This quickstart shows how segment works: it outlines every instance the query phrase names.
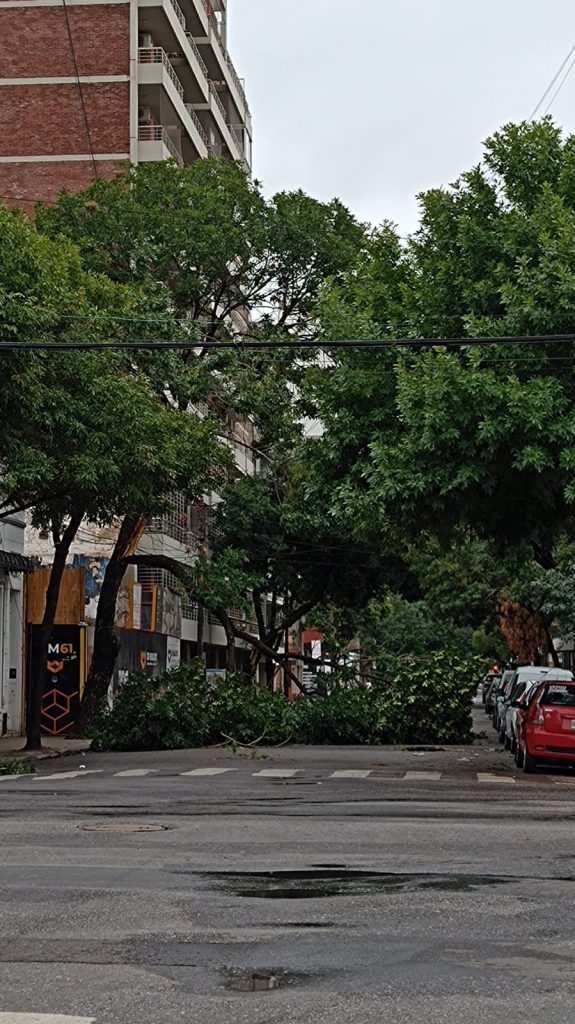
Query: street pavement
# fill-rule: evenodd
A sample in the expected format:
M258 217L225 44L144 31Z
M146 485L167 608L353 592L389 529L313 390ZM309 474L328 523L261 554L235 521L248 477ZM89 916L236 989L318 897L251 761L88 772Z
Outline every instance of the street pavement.
M376 1024L477 1024L512 1019L527 1024L571 1024L575 1018L575 849L575 772L558 771L523 777L489 734L476 745L451 748L283 748L232 753L225 749L117 754L86 753L38 763L36 775L0 778L0 1024L243 1024ZM478 710L477 723L485 729L486 718Z

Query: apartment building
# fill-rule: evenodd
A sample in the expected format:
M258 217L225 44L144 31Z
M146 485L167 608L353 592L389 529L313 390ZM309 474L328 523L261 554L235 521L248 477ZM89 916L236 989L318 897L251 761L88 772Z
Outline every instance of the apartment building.
M31 210L38 200L52 202L62 188L84 188L94 177L110 177L129 162L136 163L173 157L183 165L209 155L240 161L249 169L251 165L251 119L243 84L236 71L226 45L228 0L0 0L0 117L3 129L0 141L0 199Z

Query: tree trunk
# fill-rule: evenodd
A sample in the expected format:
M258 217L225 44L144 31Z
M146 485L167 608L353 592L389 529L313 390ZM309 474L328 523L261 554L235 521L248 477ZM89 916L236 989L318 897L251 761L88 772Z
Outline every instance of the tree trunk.
M26 711L26 751L38 751L42 749L41 719L47 652L55 620L62 578L65 570L67 556L71 545L83 518L81 514L73 517L59 539L55 543L54 559L47 588L45 606L41 625L37 633L31 654Z
M236 672L237 664L236 648L235 641L236 637L234 627L232 622L224 607L220 606L215 610L214 614L218 617L226 635L226 669L228 673Z
M545 630L546 634L548 651L552 658L553 663L554 667L560 667L560 660L559 655L554 645L549 626L545 623Z
M80 729L85 735L93 724L100 705L108 690L120 645L115 633L115 619L117 598L126 569L125 558L134 551L148 520L140 516L130 516L123 520L114 549L106 570L99 597L94 637L94 648L80 711Z
M234 632L236 637L245 641L256 647L271 658L273 662L284 667L284 670L289 678L303 695L306 695L306 691L297 676L290 669L285 667L285 659L284 655L279 653L271 648L265 643L248 633L240 629L234 628ZM295 656L299 659L303 656Z

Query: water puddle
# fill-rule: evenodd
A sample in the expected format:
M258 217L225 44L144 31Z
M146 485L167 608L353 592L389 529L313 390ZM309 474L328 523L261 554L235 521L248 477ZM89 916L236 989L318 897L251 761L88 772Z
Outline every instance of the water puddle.
M354 896L430 890L452 892L472 891L479 887L506 884L513 879L492 876L470 875L443 875L376 873L368 871L346 869L342 870L304 870L250 873L224 872L206 875L215 882L218 890L238 897L277 900L320 899L341 896Z

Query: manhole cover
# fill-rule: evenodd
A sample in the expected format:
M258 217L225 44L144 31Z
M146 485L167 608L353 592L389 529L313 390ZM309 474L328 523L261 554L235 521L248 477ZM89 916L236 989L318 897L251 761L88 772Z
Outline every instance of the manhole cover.
M167 826L156 824L134 823L104 823L85 826L82 827L82 830L96 832L120 832L124 833L141 832L157 832L169 830Z

